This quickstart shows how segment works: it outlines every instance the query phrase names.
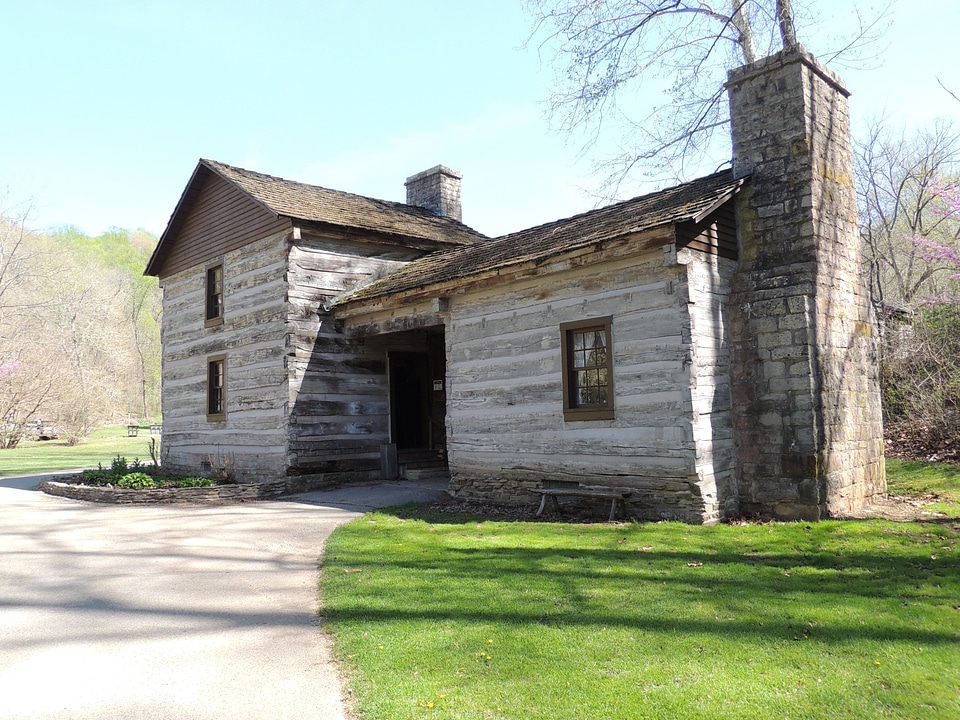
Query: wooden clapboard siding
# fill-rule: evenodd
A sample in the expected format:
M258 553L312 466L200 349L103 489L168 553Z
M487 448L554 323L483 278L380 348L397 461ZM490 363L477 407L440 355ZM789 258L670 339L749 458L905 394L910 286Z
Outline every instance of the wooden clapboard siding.
M372 277L394 270L415 257L417 251L357 240L332 239L322 236L306 235L291 244L287 272L289 307L287 348L289 379L288 473L315 476L318 481L369 479L380 477L380 446L389 441L389 393L387 379L386 346L376 339L352 339L345 337L335 324L331 314L323 310L323 303Z
M714 520L736 513L738 504L734 467L734 442L731 410L730 365L725 310L731 280L736 271L736 262L721 257L681 249L678 260L685 265L687 272L688 309L690 320L690 393L693 407L692 428L696 446L696 468L704 498L713 505L704 518Z
M731 199L698 222L691 221L678 223L676 229L678 248L688 248L734 260L738 259L738 246L734 205Z
M224 324L208 328L204 327L204 298L205 266L203 262L164 278L163 349L163 463L172 472L200 472L203 461L225 462L232 466L238 479L248 481L269 481L284 476L287 453L288 372L286 366L287 301L285 280L287 245L285 231L259 239L223 254L224 300ZM226 359L225 421L211 423L206 420L207 357L222 354Z
M204 166L199 166L196 181L189 189L191 196L183 199L191 204L189 211L179 228L173 245L166 249L166 256L163 260L161 277L165 278L233 251L248 243L291 228L290 219L279 218L238 188L218 176Z

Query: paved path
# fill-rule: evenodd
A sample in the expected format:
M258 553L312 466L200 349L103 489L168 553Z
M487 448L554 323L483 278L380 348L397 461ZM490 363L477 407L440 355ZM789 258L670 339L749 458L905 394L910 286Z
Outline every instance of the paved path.
M38 478L0 478L0 717L6 719L272 719L345 718L338 678L331 661L329 646L317 623L317 561L326 537L337 526L374 507L443 496L438 483L386 484L307 494L285 501L222 506L108 506L62 499L34 491Z

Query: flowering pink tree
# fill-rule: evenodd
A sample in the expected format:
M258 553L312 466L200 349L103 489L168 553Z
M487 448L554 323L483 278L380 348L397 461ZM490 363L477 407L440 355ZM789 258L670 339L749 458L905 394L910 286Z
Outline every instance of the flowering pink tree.
M7 362L0 362L0 378L11 374L23 366L23 363L19 361L9 361Z
M933 291L915 295L914 311L909 324L902 326L900 331L888 335L881 366L887 423L895 437L908 437L914 455L936 460L960 460L960 183L940 181L929 185L927 211L938 220L941 231L936 240L918 234L908 239L928 268L928 278L939 273L941 281L928 287Z
M958 266L954 259L960 254L960 212L956 180L960 173L960 133L949 122L939 122L917 132L895 131L877 122L857 144L857 178L861 231L869 255L872 292L879 318L892 306L912 307L926 298L955 291Z
M960 243L953 245L942 244L921 236L913 236L910 241L921 250L922 259L950 273L951 280L960 280ZM960 221L960 183L938 182L930 187L930 196L934 201L933 214L946 220ZM925 300L936 303L960 303L960 294L956 293L930 296ZM954 234L955 239L960 236L960 227Z

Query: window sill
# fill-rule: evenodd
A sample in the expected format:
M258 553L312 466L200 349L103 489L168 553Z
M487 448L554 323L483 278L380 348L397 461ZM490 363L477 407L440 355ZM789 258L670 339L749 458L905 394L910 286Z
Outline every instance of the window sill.
M207 422L214 423L221 423L226 421L225 414L221 413L222 414L208 414L206 417Z
M575 408L571 409L565 408L563 412L564 422L581 421L606 420L610 420L614 419L614 409L585 408L583 409Z
M207 328L219 326L223 325L224 321L222 316L220 317L205 320L204 327Z

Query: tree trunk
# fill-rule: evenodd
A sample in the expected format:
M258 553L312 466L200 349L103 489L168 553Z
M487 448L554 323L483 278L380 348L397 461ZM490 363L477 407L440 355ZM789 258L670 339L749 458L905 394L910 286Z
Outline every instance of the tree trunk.
M798 44L796 37L792 13L791 0L777 0L776 4L777 14L777 20L781 35L784 49L796 48Z
M745 63L753 63L756 59L756 53L754 45L751 25L744 9L748 0L731 0L732 10L731 21L733 25L737 30L739 34L739 41L743 54Z

